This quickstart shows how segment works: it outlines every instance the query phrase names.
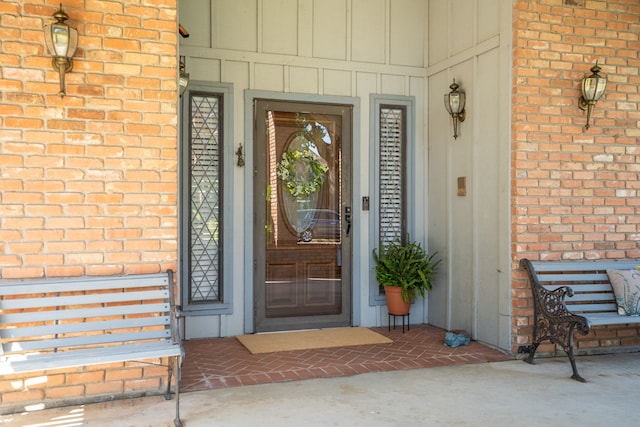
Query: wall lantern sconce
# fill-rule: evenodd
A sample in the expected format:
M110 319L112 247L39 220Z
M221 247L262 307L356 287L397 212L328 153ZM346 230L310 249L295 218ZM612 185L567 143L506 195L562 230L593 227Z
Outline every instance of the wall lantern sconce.
M179 60L179 82L180 96L182 96L186 90L189 84L190 78L189 73L186 73L185 68L185 57L180 55Z
M444 103L447 110L453 119L454 139L457 139L458 133L458 122L464 122L466 116L465 109L465 94L463 91L459 92L458 89L459 88L454 79L452 84L449 86L451 90L450 92L444 95Z
M190 34L186 28L179 24L179 33L183 38L187 38L191 35Z
M242 143L241 145L241 142L238 148L235 153L237 157L237 166L242 167L245 165L244 155Z
M71 71L73 67L73 62L72 58L76 50L78 37L77 30L68 26L65 22L69 17L62 9L62 5L60 5L60 9L52 15L56 20L56 22L45 26L45 39L48 50L53 57L52 62L53 68L60 73L60 90L59 94L62 98L66 95L65 86L65 74Z
M589 129L590 125L590 119L593 108L604 93L606 87L607 79L599 75L601 69L596 61L596 65L589 70L593 73L590 76L583 78L581 87L582 91L582 95L579 100L579 107L583 110L587 110L587 119L585 127L585 130Z

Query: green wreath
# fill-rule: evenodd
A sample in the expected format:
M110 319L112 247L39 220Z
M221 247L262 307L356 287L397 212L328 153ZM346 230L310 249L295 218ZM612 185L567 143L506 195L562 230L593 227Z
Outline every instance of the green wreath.
M329 168L328 166L320 162L316 156L308 149L304 148L291 151L286 151L283 155L282 159L277 165L277 175L283 182L285 188L293 197L303 197L308 196L318 191L324 182L324 177Z

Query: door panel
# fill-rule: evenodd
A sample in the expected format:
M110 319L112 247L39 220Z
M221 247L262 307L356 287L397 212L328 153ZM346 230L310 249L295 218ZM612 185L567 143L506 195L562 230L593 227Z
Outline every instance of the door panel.
M350 230L342 214L349 206L347 201L351 199L350 179L345 179L343 171L350 171L351 123L351 108L347 106L256 100L255 179L255 279L254 286L256 331L311 328L350 325L351 315L350 255L351 251Z
M304 316L341 313L341 306L340 269L336 267L335 248L318 248L315 244L310 244L301 249L287 245L280 247L268 246L266 263L267 279L265 283L266 301L265 300L266 317Z

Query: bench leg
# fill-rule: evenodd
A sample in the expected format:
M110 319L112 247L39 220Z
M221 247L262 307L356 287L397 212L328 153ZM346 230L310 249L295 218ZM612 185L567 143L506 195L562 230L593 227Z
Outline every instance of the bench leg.
M539 343L534 343L523 350L528 353L528 356L524 359L523 360L528 363L533 365L534 363L535 365L534 357L537 349L539 345Z
M173 374L173 366L171 361L170 360L168 366L168 370L167 387L165 393L165 400L171 400L171 381Z
M569 358L571 365L573 373L571 378L577 381L585 383L586 381L578 372L574 353L573 348L573 333L570 338L568 348L565 349Z
M175 359L177 375L176 376L176 417L174 421L175 427L182 427L182 422L180 418L180 409L179 405L180 399L180 385L181 373L182 357L176 357Z
M165 393L165 400L171 400L171 381L174 371L173 363L177 366L175 368L176 376L175 374L176 392L176 418L174 419L174 423L176 427L182 427L182 422L180 418L180 409L179 405L180 397L180 386L182 357L175 357L173 361L169 361L168 368L168 372L167 389Z
M535 364L534 359L535 354L538 347L541 342L548 339L553 343L561 346L569 358L573 373L571 378L581 382L587 382L578 372L574 352L574 331L577 323L572 323L568 325L562 322L551 325L546 322L539 322L534 325L533 343L529 346L522 348L522 352L528 353L528 356L523 360L530 364ZM578 324L580 333L586 334L587 328L580 328L581 324ZM542 333L538 333L541 329Z

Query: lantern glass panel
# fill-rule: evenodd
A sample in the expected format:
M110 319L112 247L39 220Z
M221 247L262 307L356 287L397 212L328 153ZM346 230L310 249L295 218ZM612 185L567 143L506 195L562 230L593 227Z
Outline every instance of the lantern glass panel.
M606 84L606 79L599 77L588 77L583 80L582 90L585 100L590 101L597 101L601 97L605 90Z
M450 93L448 93L444 95L444 104L447 111L450 115L452 112L452 111L450 103Z

